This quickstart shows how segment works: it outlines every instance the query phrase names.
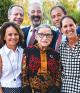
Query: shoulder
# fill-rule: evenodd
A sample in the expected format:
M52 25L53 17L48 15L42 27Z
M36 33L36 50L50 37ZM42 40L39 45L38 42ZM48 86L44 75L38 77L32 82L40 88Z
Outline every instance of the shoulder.
M31 26L26 26L21 28L23 32L29 31L29 30Z
M59 48L63 48L66 47L67 43L67 41L65 41L61 43L59 47Z
M4 51L4 45L1 49L0 47L0 55L5 54Z
M77 34L80 34L80 26L78 26L76 30L77 30Z

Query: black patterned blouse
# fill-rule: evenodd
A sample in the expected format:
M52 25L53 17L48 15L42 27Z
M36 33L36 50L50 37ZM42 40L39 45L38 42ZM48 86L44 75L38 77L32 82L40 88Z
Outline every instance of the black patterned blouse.
M59 89L61 84L61 80L60 76L61 78L60 69L60 64L59 60L60 58L59 54L52 49L51 48L47 48L45 51L41 51L36 44L35 46L31 47L30 46L27 50L28 55L27 56L28 62L27 60L28 71L27 71L30 84L32 91L32 93L59 93ZM41 66L41 56L43 53L46 54L46 58L47 62L46 65L47 63L47 69L46 71L48 72L40 72ZM42 59L44 60L45 57L43 55Z

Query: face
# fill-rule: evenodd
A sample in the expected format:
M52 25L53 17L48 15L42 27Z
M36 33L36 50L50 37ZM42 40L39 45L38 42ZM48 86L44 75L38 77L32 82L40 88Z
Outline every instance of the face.
M32 23L33 27L36 27L40 25L41 24L42 16L42 12L40 6L36 5L34 5L30 7L29 10L29 17Z
M70 39L75 37L76 35L77 37L76 29L76 25L72 19L67 17L63 19L62 22L62 28L61 29L62 33L66 35L69 40L70 37Z
M7 44L8 48L12 49L16 47L19 41L19 35L17 31L15 30L16 29L11 26L7 28L5 34L4 39L6 42L6 46Z
M21 25L23 21L24 15L23 9L20 7L16 6L12 8L11 13L8 17L9 21L13 21L14 22L20 26Z
M35 37L38 42L39 46L42 47L48 47L50 44L52 40L53 36L50 29L48 28L40 28L38 32L36 33Z
M54 9L53 9L51 13L51 17L53 25L57 26L55 27L60 27L60 21L63 16L64 16L64 12L58 7Z

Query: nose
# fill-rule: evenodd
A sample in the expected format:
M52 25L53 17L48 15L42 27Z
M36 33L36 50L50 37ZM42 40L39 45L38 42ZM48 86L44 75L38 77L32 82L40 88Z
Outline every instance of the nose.
M69 27L68 25L67 30L69 30L70 32L71 28L70 25Z
M34 14L36 17L38 14L38 12L36 10Z
M57 15L55 18L56 21L60 19L59 18Z
M20 18L24 17L21 15L23 14L18 13L17 17Z
M43 38L43 39L47 39L47 38L46 34Z
M15 38L15 35L13 33L12 38Z

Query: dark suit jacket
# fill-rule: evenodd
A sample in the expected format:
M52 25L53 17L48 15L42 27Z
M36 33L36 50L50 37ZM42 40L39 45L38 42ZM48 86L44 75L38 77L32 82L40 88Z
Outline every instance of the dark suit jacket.
M30 29L31 26L26 27L22 28L22 30L24 34L24 39L23 48L26 48L27 46L26 42L27 40L28 33Z
M77 34L80 35L80 26L78 26L77 29Z

